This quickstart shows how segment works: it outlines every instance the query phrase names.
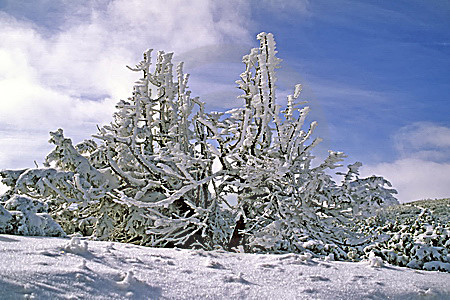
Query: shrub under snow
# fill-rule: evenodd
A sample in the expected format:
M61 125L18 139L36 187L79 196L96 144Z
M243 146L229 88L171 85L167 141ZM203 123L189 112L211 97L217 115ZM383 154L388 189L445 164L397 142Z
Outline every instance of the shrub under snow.
M11 188L1 197L0 216L0 231L19 234L59 235L77 233L97 239L119 241L159 247L179 247L277 253L293 252L338 259L358 260L365 255L362 248L372 241L368 232L351 229L355 220L369 216L376 209L398 203L388 181L381 177L359 178L358 169L362 163L350 164L341 184L334 182L329 172L339 167L345 156L342 152L330 151L328 158L314 165L312 150L322 139L313 137L317 122L306 123L309 108L301 98L301 85L295 86L284 108L276 101L276 71L280 63L272 34L262 33L257 37L261 45L242 58L245 68L237 84L242 93L242 107L225 112L206 112L204 104L188 90L188 75L183 72L183 63L173 66L172 53L158 52L153 61L152 50L145 51L143 59L132 70L144 74L134 85L131 97L119 101L111 123L100 128L93 138L76 145L59 130L50 133L55 149L45 158L45 168L0 171L2 182ZM419 238L427 245L435 241L427 235ZM237 204L226 202L230 195L237 195ZM418 264L425 268L433 268L435 264ZM434 251L426 263L434 261ZM417 248L416 253L427 251Z
M363 249L364 254L360 257L379 257L388 262L395 265L404 266L417 269L436 270L450 272L450 228L448 208L450 205L450 199L444 199L442 200L428 200L426 204L426 208L422 206L425 202L418 202L406 204L382 210L376 215L365 220L361 220L361 222L357 227L368 236L373 237Z
M5 202L3 207L0 203L0 233L1 233L36 236L64 236L65 234L61 227L47 212L47 204L38 200L25 196L15 195Z

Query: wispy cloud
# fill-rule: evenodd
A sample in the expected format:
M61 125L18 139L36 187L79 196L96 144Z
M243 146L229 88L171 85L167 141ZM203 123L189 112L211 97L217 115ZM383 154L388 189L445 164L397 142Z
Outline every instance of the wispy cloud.
M432 161L443 162L450 162L450 128L428 122L418 122L402 128L395 134L394 139L396 148L401 156L402 157L413 157Z
M353 105L357 104L370 105L382 105L388 103L392 96L391 92L380 91L379 89L372 89L365 87L358 86L357 84L350 84L344 81L321 79L311 76L309 76L310 83L314 90L316 95L325 102L333 102L334 105L338 100L340 105Z
M260 0L258 1L254 1L257 7L274 12L276 16L281 17L285 17L291 14L302 15L309 14L309 10L310 0Z
M83 4L68 2L56 10L58 15L51 15L52 8L47 1L36 1L33 8L42 15L36 17L24 8L24 15L20 16L17 7L10 3L11 13L0 12L0 94L0 146L0 168L23 167L25 159L40 161L45 156L47 149L43 144L49 131L61 127L76 140L89 137L95 130L96 125L109 121L116 101L128 97L133 83L140 75L131 72L125 68L125 64L132 64L141 58L142 53L146 48L184 53L200 47L233 42L248 44L251 37L247 29L247 19L241 16L248 13L248 5L241 1L228 1L222 4L211 1L177 1L114 0L110 1L87 1ZM56 29L49 31L49 24L41 22L48 15L55 18Z

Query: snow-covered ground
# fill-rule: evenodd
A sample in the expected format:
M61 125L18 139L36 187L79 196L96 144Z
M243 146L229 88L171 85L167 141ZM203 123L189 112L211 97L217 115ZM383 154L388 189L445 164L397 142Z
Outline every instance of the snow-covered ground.
M422 271L385 265L380 267L374 267L368 262L339 262L311 259L307 256L291 254L281 255L266 255L194 250L151 248L126 244L59 238L0 235L0 299L191 299L450 299L450 274L432 271Z

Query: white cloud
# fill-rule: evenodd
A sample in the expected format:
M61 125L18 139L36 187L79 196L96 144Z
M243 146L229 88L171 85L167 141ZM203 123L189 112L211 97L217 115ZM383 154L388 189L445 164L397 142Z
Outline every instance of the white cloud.
M79 140L95 132L95 125L109 121L116 102L128 96L134 81L141 76L126 69L125 64L132 64L141 58L141 53L149 47L159 50L173 51L181 53L208 45L234 42L247 44L251 37L246 29L248 6L244 1L228 1L224 4L213 1L178 1L115 0L78 3L66 2L64 9L60 8L65 14L60 16L54 30L47 30L30 21L20 20L0 11L0 99L0 168L23 167L26 160L31 167L33 160L41 161L48 149L46 145L48 131L63 127L67 135ZM47 1L37 1L35 5L41 7L35 11L43 13L51 8ZM45 19L45 15L34 19Z
M401 128L394 137L396 147L402 157L407 157L411 156L434 161L450 161L450 128L443 126L427 122L418 122L402 128Z
M408 202L421 199L438 198L446 198L450 197L450 128L432 123L421 123L412 124L401 128L394 136L394 142L400 154L400 158L392 163L382 163L375 165L362 167L361 176L380 175L388 179L399 192L398 199L402 202Z
M397 198L403 203L423 199L446 198L450 197L450 163L440 163L412 158L404 158L391 163L383 163L373 166L364 166L361 170L361 176L377 175L382 176L389 180L398 192Z
M49 153L52 147L47 142L49 138L47 132L31 131L33 132L13 131L11 135L5 131L0 131L1 138L0 149L0 169L2 169L9 165L14 166L14 168L24 168L34 166L33 161L35 160L40 163L41 163L44 157L36 158L35 153Z

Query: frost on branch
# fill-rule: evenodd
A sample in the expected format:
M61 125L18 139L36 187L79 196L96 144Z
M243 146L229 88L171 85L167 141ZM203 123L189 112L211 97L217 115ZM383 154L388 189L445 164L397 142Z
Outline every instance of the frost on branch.
M395 191L384 187L390 184L382 177L359 178L357 171L360 164L351 165L342 183L338 186L328 173L338 167L345 156L342 152L331 151L323 162L313 163L313 149L322 139L313 137L317 122L306 122L310 108L300 99L302 86L297 84L287 98L286 108L278 104L276 92L276 71L280 64L272 34L262 33L257 37L261 45L242 58L245 68L237 84L241 91L242 107L226 112L206 112L203 102L193 97L188 89L188 74L184 74L182 62L175 67L172 62L173 53L157 52L152 60L152 50L146 50L142 61L130 69L142 74L128 99L119 101L111 123L100 128L94 138L75 145L63 133L62 129L50 133L55 149L46 157L45 168L0 171L2 182L11 188L0 200L5 203L14 197L24 197L44 203L53 219L59 223L66 233L78 232L102 240L110 240L162 247L168 246L237 249L254 252L305 252L348 259L347 251L361 235L351 231L349 225L353 219L370 213L372 209L397 202L391 195ZM0 211L0 229L8 231L11 214L7 209ZM226 202L233 195L237 195L237 205Z

